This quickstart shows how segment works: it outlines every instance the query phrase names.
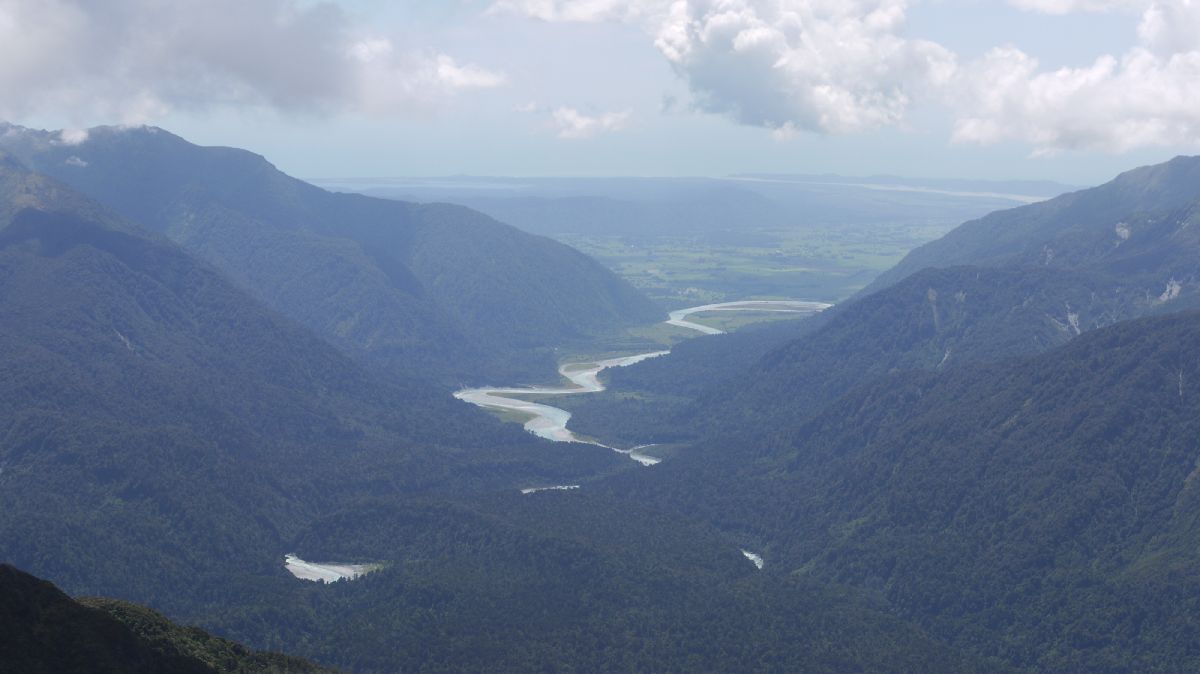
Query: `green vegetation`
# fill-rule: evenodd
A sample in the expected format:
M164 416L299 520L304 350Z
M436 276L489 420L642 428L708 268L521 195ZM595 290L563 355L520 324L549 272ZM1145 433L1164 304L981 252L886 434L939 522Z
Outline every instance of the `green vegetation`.
M299 582L275 591L247 587L239 610L214 618L251 642L286 646L293 652L354 671L575 671L582 672L691 671L934 672L985 671L975 663L934 642L857 593L759 572L741 555L735 542L698 523L639 505L641 499L615 500L590 495L588 489L523 495L514 492L452 504L434 501L366 504L326 518L298 537L297 548L312 557L343 555L394 560L388 568L355 581L324 587Z
M951 222L933 224L873 223L866 225L825 227L809 224L793 229L760 229L744 227L735 238L762 243L757 246L714 241L709 238L612 234L562 234L555 237L604 263L650 297L675 308L755 297L770 298L784 292L790 297L834 302L860 291L875 276L897 263L909 250L950 230Z
M5 636L0 642L0 663L8 671L32 674L77 671L105 673L162 672L225 674L306 674L332 671L298 659L272 653L253 652L236 643L214 637L196 628L184 628L171 623L162 616L143 607L107 599L91 598L76 602L49 583L19 571L9 565L0 564L0 630Z
M561 482L622 464L609 450L585 448L566 454L417 380L375 377L314 335L258 305L210 268L169 244L110 216L85 219L79 213L22 209L0 230L0 558L53 580L72 593L106 594L187 616L228 576L279 573L289 537L313 516L336 505L372 495L437 491L448 494ZM0 194L23 194L30 202L50 206L61 187L11 167L0 172ZM103 211L94 205L82 210L88 217Z
M893 608L961 649L1029 671L1191 671L1200 665L1196 615L1200 578L1190 560L1200 542L1200 501L1194 492L1200 400L1192 386L1200 377L1196 349L1200 312L1123 323L1087 334L1037 358L958 368L945 374L909 372L885 377L857 389L813 415L776 415L755 429L728 429L730 436L694 447L653 477L633 474L614 480L614 498L640 495L757 538L768 559L803 577L879 591Z
M431 186L414 181L402 186L369 188L371 194L461 203L525 230L554 238L590 254L655 299L672 308L754 297L780 297L836 301L851 295L917 245L932 240L963 221L1016 203L1011 199L968 196L953 193L1023 191L1053 197L1063 186L1033 184L966 188L928 185L935 191L889 189L902 179L853 180L827 176L749 176L726 179L530 179L489 182L487 190L478 189L471 179L450 179Z
M1106 184L1024 207L997 212L964 224L940 239L914 250L898 265L881 276L870 286L873 291L890 285L928 266L972 265L979 266L1039 266L1060 269L1101 269L1111 274L1130 277L1127 282L1144 284L1151 299L1161 296L1172 277L1179 281L1189 278L1196 260L1192 253L1199 244L1200 235L1190 225L1196 221L1197 187L1200 182L1200 157L1177 157L1169 162L1128 171ZM1181 289L1189 293L1197 290L1193 282Z
M32 168L62 181L119 214L161 233L232 279L266 305L310 329L371 368L432 379L449 386L468 381L502 380L552 370L551 348L568 341L590 338L660 319L661 309L597 262L560 243L506 226L467 208L442 204L421 205L328 192L280 173L263 158L241 150L197 147L160 129L93 129L85 146L67 147L52 142L53 134L27 131L2 135L0 146ZM85 171L66 164L66 158L77 155L88 163Z
M944 371L965 364L1040 352L1063 344L1082 333L1126 319L1200 306L1200 231L1196 175L1200 168L1200 159L1179 158L1163 165L1132 171L1103 186L985 217L913 252L898 268L911 272L889 271L866 292L812 320L770 331L740 334L682 345L666 358L611 374L614 390L656 394L643 405L619 401L612 395L600 396L575 409L574 428L602 437L651 441L675 441L720 433L726 427L753 426L757 420L811 414L854 387L892 372L912 369ZM941 266L956 261L972 262L971 266Z
M1195 614L1200 579L1187 561L1200 543L1195 497L1197 399L1186 382L1195 381L1200 313L1127 320L1195 307L1200 251L1196 230L1196 159L1178 159L1166 165L1134 171L1100 188L985 218L914 254L914 258L970 259L977 265L920 270L808 321L682 344L671 357L612 374L613 392L575 410L575 427L589 433L607 427L609 436L691 442L654 475L630 473L607 481L614 499L640 496L758 542L765 555L798 576L879 592L896 611L968 653L1030 671L1190 671L1200 665Z
M87 166L101 169L87 186L184 244L183 249L5 156L0 165L0 556L73 592L118 597L79 604L5 567L20 601L0 600L0 614L17 638L0 643L0 664L38 671L31 653L64 670L95 660L96 668L183 671L268 671L309 666L244 649L223 638L355 671L1164 671L1200 670L1199 498L1195 489L1200 430L1199 312L1154 316L1194 305L1200 260L1194 161L1128 174L1109 186L987 219L947 238L946 258L970 264L917 271L814 318L747 325L730 334L680 342L672 356L605 373L612 387L604 394L553 399L576 412L576 431L627 444L658 441L668 461L643 469L601 447L544 443L444 394L450 375L471 362L469 334L484 327L506 344L486 372L536 372L527 353L548 361L674 341L680 333L659 326L605 340L555 322L569 315L595 326L621 324L618 303L629 287L586 269L581 287L545 289L572 260L555 244L520 258L506 229L460 210L318 195L242 152L197 149L153 131L100 132ZM318 584L292 578L282 566L289 551L308 559L379 562L382 568L354 581ZM434 366L435 383L400 374L423 349L463 359ZM367 297L406 330L425 319L435 332L406 333L360 320ZM285 268L334 284L315 304L312 287L280 284ZM179 163L117 161L134 149L159 158L165 143ZM531 299L510 313L496 300L513 291ZM563 484L584 488L522 495L521 487ZM996 222L1018 234L985 242ZM410 226L377 229L403 211ZM155 611L221 636L174 626ZM853 264L868 264L878 250L860 249ZM24 148L41 162L58 149ZM760 571L740 551L763 555ZM544 345L524 330L546 329ZM714 317L741 326L747 316ZM156 197L138 201L139 183Z

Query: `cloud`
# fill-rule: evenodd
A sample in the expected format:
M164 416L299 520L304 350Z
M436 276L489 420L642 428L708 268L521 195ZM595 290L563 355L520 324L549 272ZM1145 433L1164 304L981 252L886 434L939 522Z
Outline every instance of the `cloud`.
M615 132L626 128L632 116L632 111L609 112L594 114L587 114L574 107L565 106L551 107L542 105L535 101L530 101L512 108L514 112L533 115L546 119L548 128L552 129L558 138L568 140L586 139L607 133Z
M1041 12L1045 14L1067 14L1075 12L1109 12L1119 10L1140 10L1150 3L1150 0L1009 0L1008 4L1030 12Z
M611 112L590 116L570 107L558 107L551 112L552 120L557 130L557 137L564 139L586 139L602 134L617 131L625 128L631 116L631 111Z
M906 0L692 0L685 2L618 0L500 0L491 10L517 12L546 21L635 21L654 37L655 44L690 89L693 109L725 115L742 124L767 128L786 135L801 131L844 133L900 124L912 98L950 78L956 67L954 55L934 42L902 38L906 9Z
M261 106L289 112L326 113L361 110L393 113L466 89L497 86L504 78L472 64L460 64L445 54L395 49L388 40L357 35L346 14L333 3L292 0L208 0L196 3L149 0L0 0L0 115L19 116L42 110L73 110L90 121L97 117L125 122L140 122L177 108L194 109L226 105Z
M1081 12L1118 12L1130 14L1139 44L1123 54L1108 54L1080 67L1045 70L1035 58L1013 47L999 46L972 63L963 63L942 45L905 36L907 0L499 0L490 10L521 13L545 21L626 21L641 26L689 88L691 109L727 116L741 124L769 129L778 140L809 132L837 134L904 125L907 111L916 100L950 107L955 116L952 137L958 142L988 144L1009 141L1029 143L1038 155L1067 150L1124 152L1143 147L1189 145L1200 141L1200 0L1008 0L1010 5L1026 11L1060 15Z
M900 124L913 97L947 80L955 70L955 56L935 43L901 37L907 4L902 0L700 0L675 4L667 19L658 30L655 44L689 85L697 109L727 115L744 124L772 129L808 130L823 133L847 133Z
M545 21L557 22L568 21L576 22L629 21L641 20L650 16L663 13L666 6L670 4L669 0L499 0L491 5L489 13L514 13Z
M1042 70L1035 58L1013 47L995 48L983 60L963 70L954 94L959 117L952 134L956 141L984 144L1015 140L1031 143L1040 155L1066 150L1094 150L1118 153L1144 147L1192 145L1200 141L1200 3L1183 0L1144 2L1137 28L1138 45L1121 55L1103 55L1085 67ZM1021 5L1035 5L1042 11L1078 11L1127 7L1135 3L1101 2L1038 2L1022 0Z
M58 137L52 141L53 143L66 146L75 146L80 145L88 140L90 132L86 129L64 129L58 132Z
M504 75L487 70L472 64L460 64L445 54L398 55L391 41L380 38L367 38L351 44L347 53L357 66L351 70L357 82L357 92L354 98L356 108L369 113L388 114L416 104L428 104L462 90L498 87L506 82Z
M1102 12L1131 9L1136 10L1144 9L1152 0L1009 0L1009 4L1020 9L1056 15L1062 15L1081 11Z

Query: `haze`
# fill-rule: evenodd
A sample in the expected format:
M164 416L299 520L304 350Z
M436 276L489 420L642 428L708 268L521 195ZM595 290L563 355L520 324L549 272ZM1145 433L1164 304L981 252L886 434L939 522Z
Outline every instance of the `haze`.
M289 173L312 178L445 175L724 175L750 171L1044 179L1092 185L1131 165L1157 162L1196 146L1200 109L1197 91L1200 9L1184 0L975 0L955 2L887 0L701 1L678 5L662 0L481 0L382 2L299 2L288 0L231 0L181 5L122 0L104 2L3 0L0 17L0 118L32 127L81 128L113 122L161 125L202 144L235 145L263 154Z

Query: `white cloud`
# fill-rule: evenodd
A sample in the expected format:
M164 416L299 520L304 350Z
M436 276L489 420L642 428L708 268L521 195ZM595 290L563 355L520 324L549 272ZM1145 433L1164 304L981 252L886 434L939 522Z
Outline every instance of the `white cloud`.
M590 138L603 134L619 131L626 128L632 116L631 110L593 114L585 113L574 107L566 106L550 107L542 105L533 100L513 108L514 112L538 116L547 120L547 125L560 139L573 140Z
M902 37L906 8L904 0L700 0L676 3L657 32L656 45L688 83L698 109L728 115L741 123L773 129L844 133L900 124L912 98L949 79L956 67L954 54L935 43Z
M514 13L521 14L544 21L564 21L587 22L610 21L629 21L640 20L656 14L660 14L671 4L669 0L497 0L490 8L490 13Z
M583 139L625 128L631 116L631 111L615 112L610 112L592 116L585 114L574 108L568 107L557 107L551 114L559 138L568 139Z
M1016 139L1033 144L1036 153L1052 153L1063 150L1095 150L1119 153L1143 147L1193 145L1200 141L1200 2L1176 0L1144 3L1138 27L1139 44L1123 55L1103 55L1087 66L1046 71L1040 69L1037 60L1013 47L994 49L983 60L964 70L953 94L960 116L953 133L957 141L987 144ZM1135 4L1114 2L1039 2L1024 0L1020 3L1046 11L1075 11L1118 8Z
M1128 9L1141 10L1149 4L1151 0L1009 0L1009 4L1024 10L1040 12L1048 14L1061 15L1082 11L1103 12Z
M489 71L473 64L458 65L451 57L440 53L434 60L437 81L441 84L452 89L488 88L497 87L505 83L506 79L503 74Z
M287 111L326 113L363 110L392 113L466 89L499 85L504 78L478 66L458 63L445 54L395 49L386 39L358 37L346 14L333 3L296 0L207 0L203 2L163 2L156 0L0 0L0 115L17 117L40 110L71 111L90 122L99 117L128 123L144 121L176 108L203 108L223 105L262 106Z
M653 36L657 47L689 86L695 109L726 115L743 124L764 127L786 135L802 130L823 133L843 133L900 124L912 98L948 79L955 69L954 55L935 43L902 37L907 3L903 0L695 0L670 2L661 0L500 0L491 10L517 12L546 21L636 21Z
M64 129L58 132L58 136L53 142L56 144L67 146L77 146L87 141L89 137L89 131L86 129Z
M1007 0L1014 7L1040 13L1119 12L1131 15L1131 30L1136 27L1139 45L1126 53L1105 55L1082 67L1045 71L1033 57L1012 47L997 47L975 63L961 64L953 53L933 42L911 38L905 35L907 0L499 0L490 7L492 12L515 12L546 21L627 21L641 26L691 90L691 108L725 115L742 124L767 128L781 140L804 132L849 133L875 128L901 126L912 102L921 100L950 105L957 116L952 138L970 143L1027 142L1040 154L1074 149L1122 152L1142 147L1193 144L1200 140L1200 0Z
M374 38L354 43L350 52L359 65L354 74L358 91L356 98L357 108L370 113L387 114L417 105L425 105L463 90L493 88L505 83L504 75L470 64L460 64L446 54L398 55L390 41Z

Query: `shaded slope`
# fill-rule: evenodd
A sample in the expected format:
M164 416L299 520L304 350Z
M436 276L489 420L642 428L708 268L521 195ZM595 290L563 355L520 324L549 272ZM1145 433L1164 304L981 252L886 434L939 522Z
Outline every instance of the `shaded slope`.
M1200 407L1194 384L1200 380L1200 313L1186 313L1123 323L1083 335L1069 344L1032 359L958 368L942 374L908 372L886 377L850 392L814 417L778 416L751 438L726 437L670 464L654 476L630 476L615 483L616 494L653 492L682 511L701 514L730 531L759 542L768 561L811 578L847 583L882 593L898 611L965 650L1042 671L1186 671L1200 664L1200 623L1195 619L1200 578L1190 560L1200 542L1200 502L1195 493ZM740 454L735 464L721 458L733 448Z
M366 496L436 490L452 492L518 486L527 481L554 481L615 465L607 450L564 452L462 405L419 382L377 380L325 342L265 308L169 242L143 234L92 205L82 213L21 209L0 231L0 556L56 581L69 590L138 599L160 607L186 607L234 574L280 575L286 538L325 507ZM65 190L41 177L10 168L0 173L0 194L20 193L45 207Z
M24 573L7 564L0 564L0 630L5 636L0 642L0 669L31 674L76 671L107 673L163 672L236 674L290 672L298 674L332 671L298 659L277 654L254 652L235 643L214 637L198 629L176 626L160 615L142 607L112 600L91 598L78 602L65 595L52 584Z
M209 673L215 670L192 658L160 652L117 620L101 612L80 605L49 583L21 572L8 564L0 564L0 626L5 637L0 642L0 665L5 671L39 673L74 671L117 672L142 672L171 671L185 673Z
M634 289L591 259L564 245L519 231L466 208L437 204L423 205L331 193L286 176L256 154L229 148L201 148L159 129L93 128L86 142L71 147L55 142L53 134L13 128L0 144L34 168L67 183L131 219L157 229L233 278L264 302L370 362L402 370L432 370L444 377L480 376L477 370L491 366L494 372L550 363L548 354L536 359L524 352L533 347L549 347L627 325L658 320L660 311Z
M87 597L78 600L79 604L114 618L157 651L167 656L175 656L199 661L216 672L232 674L248 674L259 672L270 674L316 674L335 671L297 658L278 653L254 651L236 642L214 636L196 627L187 627L175 624L159 613L139 605L107 598Z
M1128 172L1108 184L1024 207L1002 211L968 223L912 253L864 292L809 323L792 342L765 356L743 374L731 374L723 363L743 362L761 340L734 335L701 350L681 349L669 357L616 374L636 392L660 396L644 409L609 404L576 410L576 427L593 434L606 423L628 424L625 435L640 435L648 441L688 438L687 428L718 434L725 428L744 428L775 415L808 415L856 385L897 369L943 370L963 364L1039 352L1062 344L1084 332L1129 318L1200 307L1200 158L1182 158ZM656 426L664 429L659 435L644 435ZM710 382L698 391L697 382Z

